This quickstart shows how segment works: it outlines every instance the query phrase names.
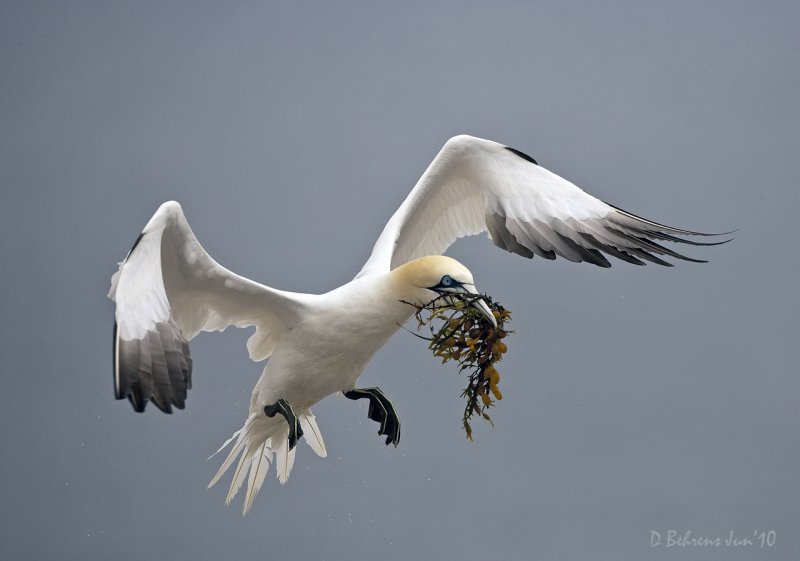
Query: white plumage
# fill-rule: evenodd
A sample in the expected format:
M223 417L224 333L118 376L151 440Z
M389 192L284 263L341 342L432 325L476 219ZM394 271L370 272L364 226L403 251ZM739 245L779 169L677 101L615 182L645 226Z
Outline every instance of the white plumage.
M233 446L210 485L235 465L227 503L248 480L243 513L248 512L273 460L281 483L287 481L296 453L289 443L291 415L267 417L265 407L283 402L290 404L306 441L319 456L326 456L325 445L310 407L329 394L352 391L367 363L414 311L406 302L426 303L442 292L476 292L471 273L457 261L439 256L458 238L487 231L495 245L526 257L563 258L608 267L604 253L638 265L648 261L669 266L659 255L690 260L653 240L712 245L685 240L677 236L707 235L657 224L608 205L545 169L524 153L490 141L462 135L448 141L386 226L367 261L354 280L330 292L317 295L280 291L239 276L217 264L200 246L176 201L164 203L144 228L139 239L113 277L109 297L116 301L114 358L116 398L128 398L138 412L150 401L165 412L184 407L192 369L188 343L199 331L220 331L229 326L256 327L246 346L253 361L270 359L253 391L246 423L220 450ZM395 434L388 430L387 444L399 440L399 422ZM386 400L384 415L393 406Z

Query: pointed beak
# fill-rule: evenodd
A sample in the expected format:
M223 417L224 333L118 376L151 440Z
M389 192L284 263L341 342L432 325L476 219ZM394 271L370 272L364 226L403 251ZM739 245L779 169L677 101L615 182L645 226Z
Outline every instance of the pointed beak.
M484 300L479 298L473 301L472 306L482 313L492 324L494 328L497 328L497 322L492 311L489 307ZM466 291L471 294L478 294L477 290L472 286L465 286Z

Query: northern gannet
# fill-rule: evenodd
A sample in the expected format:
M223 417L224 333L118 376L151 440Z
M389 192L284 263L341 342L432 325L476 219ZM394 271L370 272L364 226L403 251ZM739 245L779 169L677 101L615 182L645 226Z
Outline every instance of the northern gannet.
M409 303L425 304L439 295L456 292L477 294L471 272L456 260L440 255L458 238L487 231L494 245L525 257L561 258L610 268L604 253L639 266L649 262L670 266L659 255L698 262L661 245L654 240L703 245L722 243L689 241L680 237L710 235L661 225L607 204L544 168L525 153L492 141L461 135L448 140L378 238L367 262L352 281L327 293L318 295L279 291L232 273L211 259L194 236L178 202L166 202L157 210L112 278L109 297L116 302L114 336L114 382L116 399L128 398L136 411L143 412L149 400L165 413L184 408L193 370L188 342L201 331L220 331L229 326L256 328L246 343L252 361L269 360L250 397L249 415L243 427L219 449L234 445L209 485L213 485L238 460L226 500L228 505L247 478L243 515L250 508L274 458L278 479L284 484L293 466L296 440L301 436L319 456L326 456L325 445L310 407L325 397L338 392L351 399L370 399L370 417L381 424L379 433L396 446L400 437L400 423L393 404L379 388L357 388L357 380L373 356L415 311ZM475 299L475 306L495 321L484 301Z

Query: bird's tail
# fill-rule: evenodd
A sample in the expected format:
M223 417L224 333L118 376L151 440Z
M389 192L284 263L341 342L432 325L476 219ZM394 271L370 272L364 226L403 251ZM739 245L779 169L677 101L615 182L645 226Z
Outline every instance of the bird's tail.
M242 513L244 516L250 509L254 499L261 487L269 470L270 464L275 460L277 476L282 484L286 482L293 466L296 449L288 450L288 424L282 419L276 422L262 414L251 414L244 426L229 438L212 457L220 452L233 442L233 446L225 460L209 484L209 488L218 482L221 477L233 464L239 458L226 499L229 505L247 478L247 490ZM309 409L298 416L305 441L321 458L327 455L326 448L314 416Z

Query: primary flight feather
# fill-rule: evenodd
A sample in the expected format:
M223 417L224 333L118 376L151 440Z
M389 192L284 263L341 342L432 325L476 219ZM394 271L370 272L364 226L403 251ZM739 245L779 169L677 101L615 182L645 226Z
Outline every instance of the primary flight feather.
M214 261L195 238L177 201L164 203L152 217L112 279L109 297L116 302L114 341L114 375L116 399L128 398L136 411L143 412L149 400L165 413L184 408L193 370L188 343L199 331L220 331L229 326L256 327L246 344L252 361L270 359L252 393L247 421L222 448L233 446L210 485L235 465L227 503L248 480L243 512L248 512L272 462L282 483L288 478L294 459L296 441L302 437L320 457L327 455L324 442L310 407L328 395L339 392L352 399L370 399L370 418L379 422L387 444L400 441L400 424L393 404L379 388L357 388L357 380L372 357L415 311L414 304L423 305L442 293L477 293L471 272L459 262L441 255L457 238L487 232L494 245L525 257L563 258L609 268L608 256L639 265L649 262L670 266L663 256L698 262L660 244L664 241L700 245L723 243L690 241L683 237L709 235L662 225L609 205L542 167L524 153L492 141L462 135L449 139L382 231L367 262L352 281L323 295L279 291L232 273ZM481 299L473 299L475 307L494 322L491 312Z

